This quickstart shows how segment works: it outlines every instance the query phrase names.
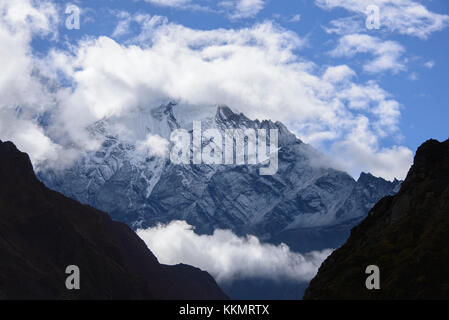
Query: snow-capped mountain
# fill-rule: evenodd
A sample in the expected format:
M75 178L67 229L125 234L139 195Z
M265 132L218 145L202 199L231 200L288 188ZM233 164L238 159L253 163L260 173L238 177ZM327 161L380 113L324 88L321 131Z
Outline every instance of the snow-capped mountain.
M192 124L176 117L176 103L169 103L154 109L137 111L118 123L111 119L100 121L90 128L92 134L104 141L100 149L85 156L72 167L63 171L40 172L40 178L50 187L80 201L110 213L113 218L127 223L135 228L148 227L160 222L164 223L174 220L185 220L196 227L198 233L208 233L217 228L230 229L239 234L255 234L267 241L282 241L296 248L299 234L316 233L331 228L342 228L348 233L350 227L362 219L379 199L397 191L400 181L389 182L363 173L357 182L346 172L333 168L329 159L311 146L301 141L280 122L252 120L241 114L236 113L226 106L218 106L215 114L202 119L203 130L213 128L224 130L234 128L279 129L279 168L274 176L258 175L261 164L240 166L234 165L174 164L166 157L143 154L137 144L149 134L157 135L168 140L172 130L182 127L191 130ZM331 247L340 244L342 240L325 242L324 246ZM311 243L307 248L315 249L322 246ZM306 237L313 242L315 237Z

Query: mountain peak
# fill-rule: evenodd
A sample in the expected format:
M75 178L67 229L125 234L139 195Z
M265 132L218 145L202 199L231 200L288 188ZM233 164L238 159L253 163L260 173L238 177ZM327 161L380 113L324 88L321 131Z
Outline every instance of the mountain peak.
M240 116L231 109L231 108L225 105L218 105L217 108L216 115L216 119L224 120L225 121L234 120Z
M414 161L414 167L424 167L427 169L435 169L435 166L447 165L447 162L440 156L445 153L449 147L449 139L443 142L438 141L433 139L428 140L419 147L416 153Z
M360 175L359 179L362 177L375 177L369 172L361 172Z
M158 107L151 110L151 113L154 118L160 121L163 117L163 115L165 115L169 117L174 117L173 110L173 109L178 103L175 101L171 101L166 104L163 104Z
M33 167L31 161L29 157L26 153L20 152L14 144L11 141L3 142L0 139L0 176L5 177L10 177L15 180L16 179L23 179L29 182L36 182L37 180L34 173Z
M414 159L414 163L411 168L403 185L404 191L415 188L419 184L425 179L434 179L443 181L449 179L449 139L443 142L432 139L425 141L417 150Z
M361 172L359 177L357 181L357 182L361 183L365 183L373 181L382 180L384 179L377 177L372 174L368 172Z
M384 178L375 176L369 172L361 172L359 177L357 181L359 183L366 184L371 182L376 183L386 183L396 185L402 183L402 180L399 180L395 178L393 181L385 180Z

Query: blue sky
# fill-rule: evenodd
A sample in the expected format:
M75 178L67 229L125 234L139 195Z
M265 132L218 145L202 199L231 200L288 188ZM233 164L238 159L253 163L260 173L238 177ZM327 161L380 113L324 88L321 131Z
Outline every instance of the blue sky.
M155 96L182 100L187 104L205 105L217 103L226 103L252 117L269 118L282 121L300 137L339 161L355 176L361 171L368 171L387 178L404 178L414 151L426 138L447 139L449 64L447 57L449 50L449 2L442 0L425 1L409 0L388 1L372 0L311 0L231 0L227 1L191 0L136 0L42 1L20 0L28 6L17 19L4 14L1 26L17 41L17 56L28 62L31 67L18 69L37 92L42 92L42 78L36 79L36 72L58 83L57 94L47 88L40 107L37 99L21 103L38 110L52 112L52 102L59 105L59 127L66 127L67 133L42 127L35 123L36 111L20 121L42 135L42 148L38 150L11 129L0 128L2 134L22 141L23 148L36 156L37 162L58 152L73 153L63 141L68 136L71 143L80 144L83 136L79 129L99 117L120 113L131 105L152 101ZM68 15L63 12L68 5L75 5L81 9L80 30L69 30L64 26ZM365 26L366 8L369 4L379 7L380 29L370 29ZM94 101L90 91L111 93ZM97 109L81 109L74 113L73 108L86 103ZM20 101L2 101L4 111ZM74 119L77 114L90 114L86 119ZM3 12L15 12L12 4ZM64 119L71 119L70 125L61 125ZM160 67L158 78L152 73ZM15 27L24 22L21 32ZM140 73L145 69L150 80ZM198 84L192 86L186 79ZM203 57L212 53L214 58ZM117 88L119 82L127 84Z

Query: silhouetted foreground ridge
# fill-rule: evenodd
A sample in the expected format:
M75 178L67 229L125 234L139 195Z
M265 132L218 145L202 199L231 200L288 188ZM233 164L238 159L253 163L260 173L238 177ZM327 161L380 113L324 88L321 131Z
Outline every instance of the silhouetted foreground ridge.
M351 235L347 242L326 259L305 293L304 299L433 299L449 299L449 140L441 143L435 140L429 140L419 147L408 175L397 195L385 197L377 203L363 222L351 230ZM365 283L366 278L365 269L368 265L377 265L380 270L380 290L367 290Z
M187 265L168 266L160 264L141 239L125 224L112 221L107 214L77 202L47 188L36 178L28 155L17 150L12 142L0 142L0 299L227 299L226 295L221 291L212 277L207 273ZM65 270L68 265L77 265L81 272L81 290L67 290L65 283L66 276Z

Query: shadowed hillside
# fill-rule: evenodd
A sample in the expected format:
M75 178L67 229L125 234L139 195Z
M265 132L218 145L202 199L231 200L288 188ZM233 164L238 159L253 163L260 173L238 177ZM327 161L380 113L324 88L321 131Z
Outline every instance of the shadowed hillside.
M343 246L326 259L304 295L304 299L449 299L449 293L449 200L449 140L442 143L435 140L428 140L417 151L413 165L398 194L384 198L376 204L365 220L351 231L351 236ZM365 268L369 265L377 265L380 270L380 290L367 290L365 286L366 275Z
M27 155L18 151L12 142L0 142L0 298L5 299L223 299L227 298L209 274L198 269L185 265L168 266L159 264L156 258L148 249L142 240L128 227L124 224L112 221L106 213L96 210L48 189L35 177L31 163ZM66 275L65 268L69 265L77 265L81 270L81 290L67 290L65 286Z

